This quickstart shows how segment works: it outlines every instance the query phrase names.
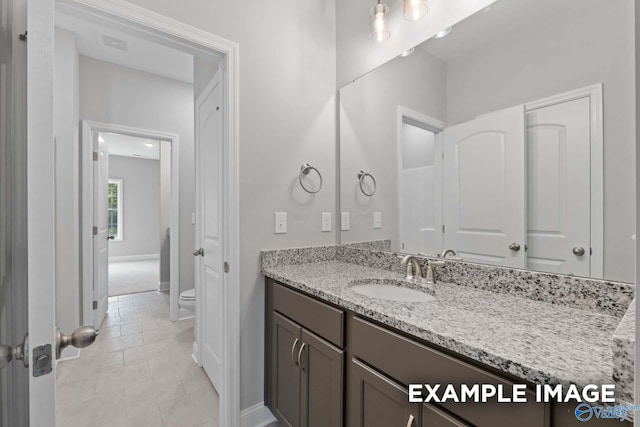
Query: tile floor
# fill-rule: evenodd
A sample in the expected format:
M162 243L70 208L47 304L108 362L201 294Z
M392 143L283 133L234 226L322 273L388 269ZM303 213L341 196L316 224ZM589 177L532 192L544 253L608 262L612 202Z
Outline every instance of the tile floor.
M154 260L111 262L109 264L109 296L115 296L157 290L159 282L159 259Z
M161 427L218 426L218 395L202 369L196 365L191 357L194 334L194 318L175 322L168 321L168 295L154 291L110 298L110 312L105 320L95 343L81 352L80 358L59 363L57 369L56 394L56 421L58 427L145 426Z

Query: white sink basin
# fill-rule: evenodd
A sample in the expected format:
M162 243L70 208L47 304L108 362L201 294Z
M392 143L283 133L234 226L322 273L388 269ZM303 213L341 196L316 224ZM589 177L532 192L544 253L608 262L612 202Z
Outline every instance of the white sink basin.
M376 283L358 283L350 286L350 290L361 295L374 298L399 302L427 302L435 300L435 296L429 294L424 291L419 290L394 284Z

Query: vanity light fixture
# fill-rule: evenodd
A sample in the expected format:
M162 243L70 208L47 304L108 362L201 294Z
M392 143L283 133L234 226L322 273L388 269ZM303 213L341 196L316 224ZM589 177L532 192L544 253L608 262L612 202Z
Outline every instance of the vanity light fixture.
M382 0L378 0L377 4L370 9L370 35L378 42L382 42L390 38L390 34L387 27L387 17L389 12L389 8Z
M402 52L399 56L401 57L405 57L409 56L414 53L415 49L415 47L413 47L409 49Z
M449 34L450 34L453 28L454 27L449 27L442 30L432 37L434 39L439 39L445 37Z
M428 13L428 8L426 0L403 0L403 10L405 19L412 21L416 21L424 17Z

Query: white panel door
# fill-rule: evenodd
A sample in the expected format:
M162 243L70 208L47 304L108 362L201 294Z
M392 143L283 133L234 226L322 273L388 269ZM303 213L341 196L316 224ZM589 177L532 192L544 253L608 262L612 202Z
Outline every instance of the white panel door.
M441 162L441 135L421 128L408 123L402 123L401 155L399 171L400 247L402 251L410 253L423 253L436 254L442 251Z
M444 162L444 220L445 226L444 247L455 250L465 261L485 263L509 267L525 268L525 251L526 216L525 207L525 162L524 157L525 141L524 106L517 106L478 118L472 121L446 128L444 132L445 157Z
M222 390L223 366L224 297L223 242L223 170L222 95L219 72L209 84L196 103L196 182L197 194L196 239L203 255L196 257L196 277L197 283L196 296L200 310L198 326L202 342L198 343L200 347L201 363L216 390Z
M94 211L94 225L97 229L97 233L93 237L93 252L94 266L93 270L94 278L93 285L94 301L97 301L97 307L94 311L94 328L99 328L108 310L108 249L109 235L108 212L108 187L109 171L108 167L109 153L107 144L95 132L93 136L94 151L97 155L94 162Z
M527 112L528 226L528 242L527 267L531 269L566 274L572 273L581 276L590 276L590 140L591 126L590 119L590 99L586 97Z

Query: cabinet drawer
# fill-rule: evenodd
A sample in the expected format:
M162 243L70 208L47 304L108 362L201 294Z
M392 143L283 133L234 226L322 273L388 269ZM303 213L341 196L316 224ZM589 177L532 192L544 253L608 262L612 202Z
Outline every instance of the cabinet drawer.
M281 313L340 348L344 348L344 312L321 302L306 296L298 292L285 287L275 282L272 282L273 304L273 309Z
M355 357L361 359L387 375L405 385L413 383L440 384L452 384L457 387L461 384L503 384L509 391L513 383L492 373L409 339L360 318L353 317L350 332L350 345ZM527 391L527 403L442 403L438 405L469 423L481 427L505 427L514 425L514 419L520 427L539 427L548 425L548 411L545 405L536 403L534 392Z

